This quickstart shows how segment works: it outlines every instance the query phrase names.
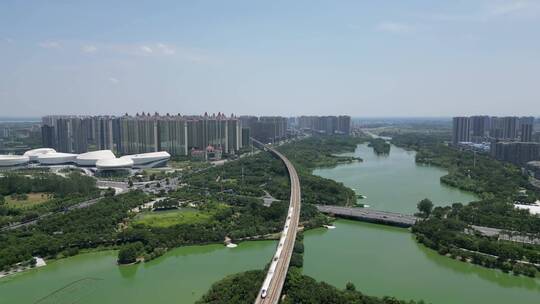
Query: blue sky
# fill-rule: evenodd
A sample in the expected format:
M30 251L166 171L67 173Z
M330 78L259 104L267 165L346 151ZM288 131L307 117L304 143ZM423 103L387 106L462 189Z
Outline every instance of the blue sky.
M446 116L483 113L497 115L540 115L540 0L392 1L41 1L3 1L0 7L0 116L22 116L52 114L116 114L149 111L191 114L218 112L259 115L338 114L343 113L355 116Z

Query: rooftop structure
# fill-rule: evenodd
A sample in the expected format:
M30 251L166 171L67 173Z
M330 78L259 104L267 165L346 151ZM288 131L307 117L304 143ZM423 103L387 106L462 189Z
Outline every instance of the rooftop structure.
M28 156L14 155L0 155L0 167L9 167L16 166L25 165L29 163L29 158Z
M132 161L133 167L138 168L152 168L164 166L170 158L172 156L168 152L162 151L158 151L160 152L155 152L145 153L130 155L122 156L121 159L128 159Z
M77 165L82 166L84 166L95 167L97 162L100 160L111 159L115 159L116 157L112 151L108 150L97 150L99 151L94 151L81 154L76 157L76 161Z
M42 154L37 157L37 161L42 165L60 165L64 164L75 163L76 162L77 154L54 152L55 153L50 153Z
M27 151L22 155L29 157L29 160L32 161L37 161L38 157L41 155L47 154L50 153L54 153L57 151L51 148L37 148L39 149L35 149Z
M100 170L114 170L129 169L133 167L134 163L132 159L128 158L112 158L108 159L101 159L97 160L96 165L97 169Z

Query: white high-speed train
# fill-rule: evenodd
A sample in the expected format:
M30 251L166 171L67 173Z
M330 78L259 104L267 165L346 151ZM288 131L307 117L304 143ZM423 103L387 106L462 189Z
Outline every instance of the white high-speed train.
M283 248L283 246L288 234L290 223L293 211L294 211L294 207L290 206L288 212L288 214L283 231L280 238L276 252L276 253L272 259L269 270L261 288L261 298L266 298L268 291L269 286L273 278L277 264L281 255Z

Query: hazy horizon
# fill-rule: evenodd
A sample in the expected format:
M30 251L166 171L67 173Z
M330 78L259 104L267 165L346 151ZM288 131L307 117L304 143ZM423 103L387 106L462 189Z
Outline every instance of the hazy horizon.
M266 3L247 1L207 2L154 1L134 3L129 1L97 1L88 2L2 1L0 8L0 115L8 117L38 117L50 114L77 114L86 115L148 112L194 114L211 113L295 116L346 114L355 117L387 118L392 117L445 117L486 114L496 116L540 116L540 95L537 82L540 63L540 1L514 0L480 0L441 2L422 1L361 3L357 1L274 1Z

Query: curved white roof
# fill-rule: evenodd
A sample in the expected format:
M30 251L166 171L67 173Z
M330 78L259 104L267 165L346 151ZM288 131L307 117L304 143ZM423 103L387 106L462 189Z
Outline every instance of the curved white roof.
M39 149L34 149L26 151L23 155L29 157L30 161L34 161L37 160L38 156L50 153L54 153L57 151L51 148L37 148Z
M115 159L116 157L112 151L108 150L97 150L99 151L94 151L81 154L78 155L76 159L77 164L81 166L95 166L97 161L99 160L108 159Z
M98 170L107 170L122 169L131 168L134 164L132 160L128 158L115 158L113 159L101 159L96 162L96 166Z
M120 158L125 158L133 160L135 167L152 167L160 164L170 159L171 155L167 152L163 151L158 151L160 152L155 152L145 153L130 155L123 156Z
M0 167L5 167L23 165L28 163L29 162L29 158L28 156L14 155L0 155Z
M78 154L64 153L55 152L53 153L42 154L37 157L37 160L40 164L45 165L55 165L68 163L75 162Z

